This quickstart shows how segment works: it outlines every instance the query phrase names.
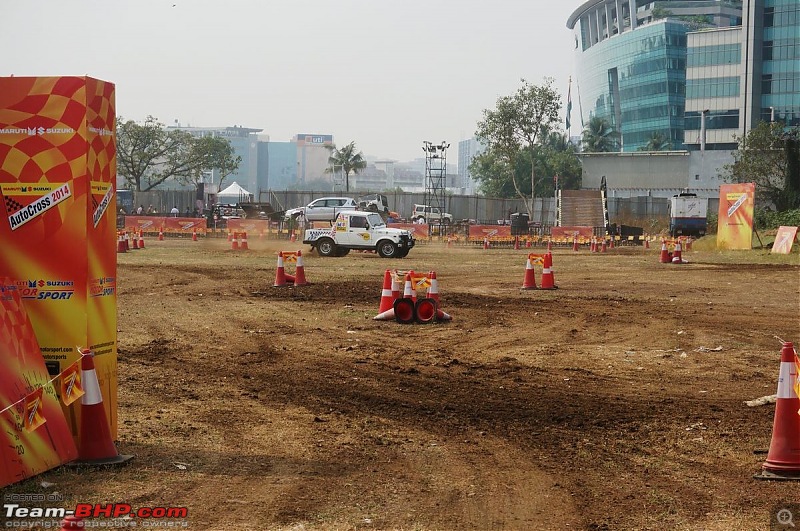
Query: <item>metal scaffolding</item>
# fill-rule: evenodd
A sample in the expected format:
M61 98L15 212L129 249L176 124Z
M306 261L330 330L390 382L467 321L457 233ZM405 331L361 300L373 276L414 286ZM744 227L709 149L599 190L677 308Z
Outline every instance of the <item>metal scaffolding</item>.
M424 198L425 204L441 213L446 212L446 199L445 195L446 183L446 153L450 144L443 140L440 144L435 144L429 141L423 141L423 150L425 154L426 165L425 172L425 189ZM441 224L444 218L441 215L435 224ZM429 220L429 226L433 224Z

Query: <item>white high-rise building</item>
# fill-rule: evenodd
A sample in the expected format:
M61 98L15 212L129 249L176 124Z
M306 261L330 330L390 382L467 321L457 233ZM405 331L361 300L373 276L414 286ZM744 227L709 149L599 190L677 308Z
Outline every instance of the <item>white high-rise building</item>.
M458 145L458 164L459 186L462 194L469 195L473 195L477 193L477 184L470 174L469 167L474 157L484 152L486 148L475 138L460 141Z

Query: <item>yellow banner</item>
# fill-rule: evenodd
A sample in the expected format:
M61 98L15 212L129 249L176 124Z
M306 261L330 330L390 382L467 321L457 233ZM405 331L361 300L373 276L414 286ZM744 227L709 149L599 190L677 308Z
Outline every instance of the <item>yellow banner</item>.
M752 243L755 187L755 183L741 183L739 184L726 184L720 186L720 200L718 216L717 247L724 249L752 249Z

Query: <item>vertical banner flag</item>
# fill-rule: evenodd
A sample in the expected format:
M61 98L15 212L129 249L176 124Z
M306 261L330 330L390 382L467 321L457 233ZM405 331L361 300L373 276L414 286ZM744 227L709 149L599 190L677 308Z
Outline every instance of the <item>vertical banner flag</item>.
M81 357L73 346L84 344L96 354L95 363L112 435L117 433L116 203L115 90L114 84L88 77L65 76L61 77L0 77L0 243L0 277L8 277L22 299L50 376L55 377ZM73 435L78 436L80 407L74 404L63 408ZM58 381L53 394L63 391ZM70 397L61 397L65 405Z
M718 218L717 247L724 249L751 249L752 243L755 187L755 183L741 183L739 184L725 184L720 186L720 196Z
M33 392L25 397L24 404L24 410L25 414L24 421L24 429L29 433L34 431L46 422L42 412L43 387L39 387Z
M85 394L82 386L79 362L78 360L61 372L60 376L61 388L61 398L64 405L68 406Z

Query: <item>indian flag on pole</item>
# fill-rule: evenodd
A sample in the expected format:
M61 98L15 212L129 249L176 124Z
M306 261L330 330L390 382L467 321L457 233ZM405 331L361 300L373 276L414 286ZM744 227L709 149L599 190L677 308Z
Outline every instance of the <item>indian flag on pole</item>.
M571 122L571 118L570 120L572 106L571 95L571 75L569 79L568 93L566 110L565 125L568 132L570 130Z

